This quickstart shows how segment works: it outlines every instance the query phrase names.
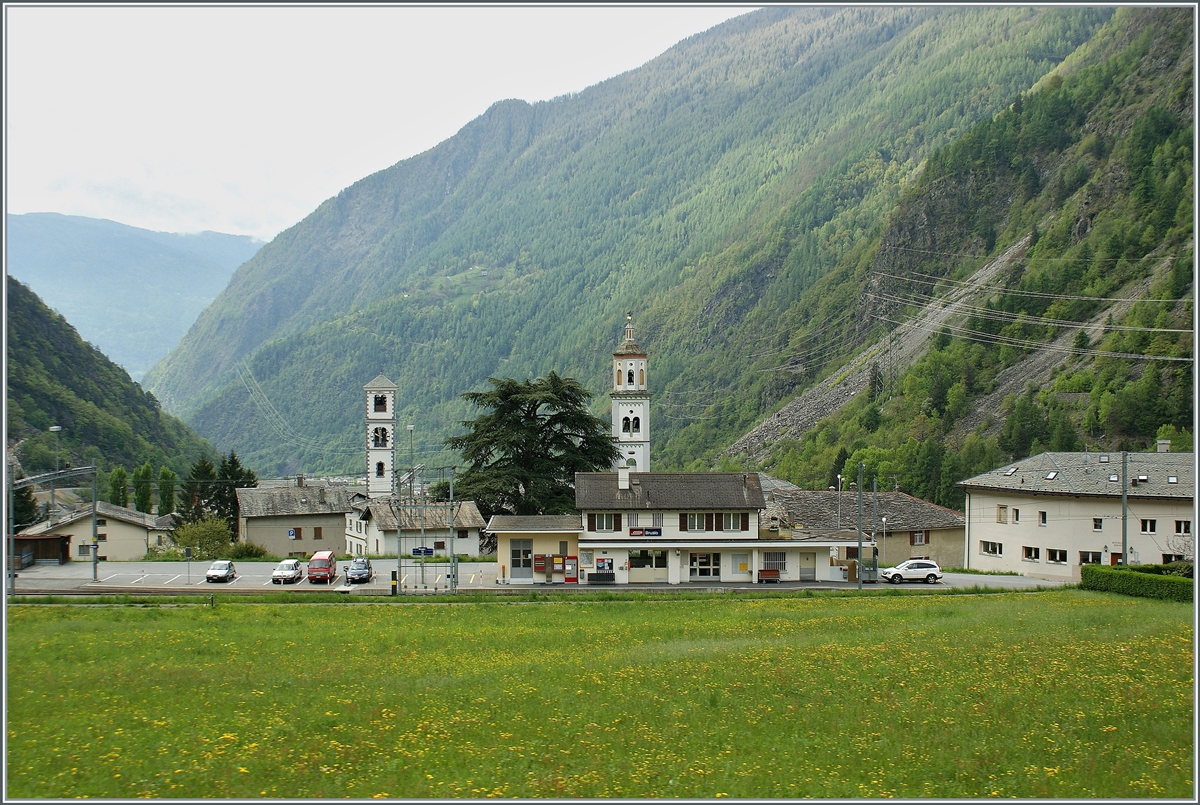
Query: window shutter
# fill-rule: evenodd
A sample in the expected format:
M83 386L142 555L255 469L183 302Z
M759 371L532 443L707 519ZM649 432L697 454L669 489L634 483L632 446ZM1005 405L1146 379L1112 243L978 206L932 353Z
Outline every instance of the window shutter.
M588 513L587 518L587 528L589 532L596 532L596 515L593 513Z
M742 512L741 515L741 531L750 531L750 516L749 512Z
M717 513L714 515L715 525L715 530L720 531L724 531L723 514L721 513Z
M705 531L714 531L713 517L713 513L709 512L710 513L705 513Z
M914 532L910 532L910 543L909 541L910 546L915 545L915 537Z
M679 515L679 528L680 532L688 530L688 517L686 513L681 512Z
M302 528L296 526L295 531L295 538L298 540L302 539Z
M614 529L616 531L622 530L622 517L621 513L616 513L613 515Z

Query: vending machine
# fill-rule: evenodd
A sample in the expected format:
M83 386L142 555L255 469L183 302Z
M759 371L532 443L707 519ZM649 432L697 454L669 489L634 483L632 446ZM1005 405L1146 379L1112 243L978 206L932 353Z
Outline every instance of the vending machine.
M578 558L574 556L566 556L564 564L564 579L565 583L578 584Z

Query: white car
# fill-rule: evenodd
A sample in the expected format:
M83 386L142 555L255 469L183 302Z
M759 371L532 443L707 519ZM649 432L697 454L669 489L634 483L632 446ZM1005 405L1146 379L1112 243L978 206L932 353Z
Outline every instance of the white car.
M930 584L936 583L942 579L943 573L938 564L932 560L922 559L909 559L898 564L894 567L881 570L879 574L882 580L895 584L899 584L905 581L924 581Z
M299 561L294 559L283 560L272 572L272 583L283 584L300 582L304 576L304 571Z

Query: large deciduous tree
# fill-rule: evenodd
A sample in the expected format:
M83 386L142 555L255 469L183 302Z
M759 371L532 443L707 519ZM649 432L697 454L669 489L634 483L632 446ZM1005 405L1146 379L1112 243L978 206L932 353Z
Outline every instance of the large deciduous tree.
M552 371L544 378L519 382L513 379L488 378L492 390L463 393L462 398L487 411L475 419L463 421L469 432L447 439L445 444L459 451L469 466L455 482L455 497L474 500L485 518L495 514L534 515L574 512L574 473L609 470L620 455L608 423L590 414L587 405L592 395L574 379L560 377Z
M177 528L174 535L174 543L181 548L190 547L194 550L193 558L202 561L220 558L229 553L231 537L227 523L221 517L206 515L193 522L186 523Z

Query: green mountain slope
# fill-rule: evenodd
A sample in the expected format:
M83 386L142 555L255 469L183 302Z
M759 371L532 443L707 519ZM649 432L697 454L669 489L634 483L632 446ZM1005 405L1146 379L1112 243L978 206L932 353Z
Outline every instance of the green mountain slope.
M93 343L137 380L175 346L203 309L222 291L235 269L253 256L262 244L252 238L211 232L180 234L150 231L105 220L48 213L7 215L7 270L73 323L86 340Z
M669 444L690 424L705 422L705 439L666 454L673 467L704 458L801 385L804 379L747 371L748 356L783 345L803 322L784 319L796 298L877 234L889 210L928 154L1000 110L1089 39L1111 17L1112 9L770 8L685 40L649 65L548 104L503 101L437 148L358 182L273 241L243 267L170 356L147 376L148 387L204 434L231 445L258 468L359 469L360 386L381 370L400 386L401 416L417 424L426 458L467 414L457 397L492 376L528 377L555 370L606 393L607 368L626 310L633 310L640 340L654 354L655 450Z
M167 465L182 478L201 455L212 454L212 447L176 418L162 411L154 397L133 382L125 371L106 358L97 348L84 342L72 326L60 315L52 312L31 290L12 277L7 277L7 432L10 446L20 441L20 463L28 474L55 469L54 437L47 429L54 424L63 428L58 438L62 466L94 464L104 470L120 465L133 469L148 461L157 469Z
M853 478L861 459L865 475L947 506L963 505L954 482L996 465L1045 450L1152 449L1155 437L1172 438L1174 449L1190 450L1194 428L1193 371L1194 32L1189 11L1125 9L1085 48L1005 111L932 154L922 175L901 196L881 233L795 301L794 316L809 323L793 332L785 367L810 364L816 376L837 375L864 343L896 337L898 326L923 307L943 305L948 292L963 289L981 266L1003 251L1017 256L933 338L930 350L912 366L880 367L878 382L814 427L771 444L766 468L807 488L824 488L837 473ZM677 438L697 440L703 435L685 428Z

